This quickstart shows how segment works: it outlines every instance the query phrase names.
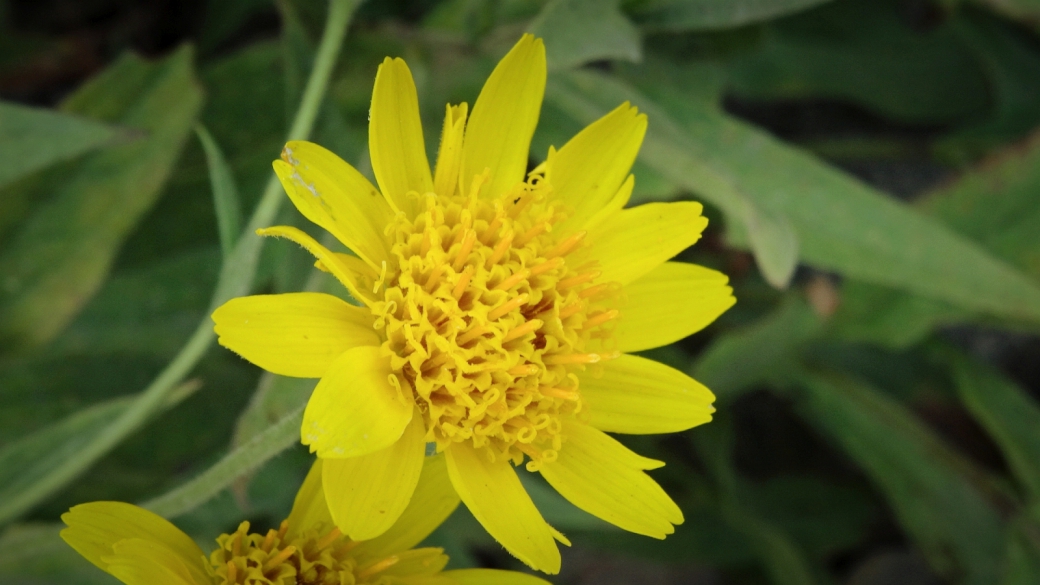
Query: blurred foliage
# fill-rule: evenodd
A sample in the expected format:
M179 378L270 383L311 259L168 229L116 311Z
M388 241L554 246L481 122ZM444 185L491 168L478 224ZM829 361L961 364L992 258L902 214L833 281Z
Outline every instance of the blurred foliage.
M1040 79L1040 4L1032 0L405 0L365 3L355 15L313 137L367 173L367 104L376 67L386 54L407 58L419 88L428 150L434 155L445 102L473 101L497 58L526 30L546 38L551 72L531 163L592 120L627 99L649 115L650 126L635 172L634 204L658 200L701 199L712 222L705 239L679 257L729 273L739 304L703 333L648 354L696 376L716 392L718 413L713 423L670 437L623 437L630 446L669 465L653 474L682 507L687 521L663 542L623 533L576 509L532 476L526 485L548 520L573 540L557 583L1024 584L1040 583ZM267 181L307 79L325 17L325 3L302 0L243 0L145 5L105 0L48 4L0 1L0 500L32 487L37 475L75 456L82 438L105 430L204 322L223 259L230 254ZM147 502L204 543L247 517L260 529L281 521L309 464L294 423L314 384L262 373L224 350L213 347L148 425L47 501L23 512L0 534L0 583L89 584L113 582L57 540L56 520L67 506L94 498ZM517 566L462 508L429 539L451 555L453 566ZM253 291L337 290L295 246L265 246ZM312 231L287 205L278 219Z

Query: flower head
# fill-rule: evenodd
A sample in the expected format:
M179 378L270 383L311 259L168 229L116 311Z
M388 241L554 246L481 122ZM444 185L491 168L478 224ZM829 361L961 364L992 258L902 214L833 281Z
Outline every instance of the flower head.
M316 461L296 497L292 511L279 528L252 534L249 522L242 522L234 533L219 536L216 548L207 556L192 539L162 517L140 507L120 502L94 502L75 506L61 518L69 526L60 533L63 539L86 559L128 585L494 585L505 581L519 585L548 585L541 579L520 573L481 569L442 571L449 559L440 548L412 548L432 532L455 508L459 501L449 482L443 457L430 457L424 468L411 503L391 529L375 540L357 542L343 535L330 517L322 487L322 462Z
M300 438L326 462L327 493L366 492L374 505L362 510L330 501L332 515L351 537L370 538L385 530L407 504L428 442L445 455L452 483L477 520L514 555L539 570L558 572L560 557L553 539L566 540L545 522L519 482L514 466L538 473L574 504L627 530L663 539L683 518L680 510L644 471L663 464L634 454L603 432L674 433L711 420L713 396L706 388L677 370L627 353L669 344L706 326L735 302L725 275L699 266L666 261L696 241L707 222L698 203L650 204L624 210L635 181L629 173L646 131L647 118L626 102L582 131L538 167L527 173L528 152L547 78L542 41L526 34L492 72L471 113L466 104L447 107L435 171L427 163L413 79L402 59L385 59L377 74L370 115L370 154L379 189L331 152L308 142L289 142L274 168L296 208L355 253L333 253L296 228L274 226L259 233L293 239L315 255L318 267L337 276L360 306L323 294L303 293L235 298L213 314L220 343L267 370L283 375L321 378L307 406ZM358 485L358 469L383 483Z

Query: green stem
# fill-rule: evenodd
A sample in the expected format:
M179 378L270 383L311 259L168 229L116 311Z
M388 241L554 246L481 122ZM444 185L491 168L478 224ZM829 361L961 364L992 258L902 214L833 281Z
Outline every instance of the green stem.
M123 414L83 444L78 453L24 490L17 497L0 502L0 525L12 520L55 493L88 469L130 435L142 427L168 396L192 370L210 347L215 337L208 312L181 351L137 398ZM336 59L340 51L351 16L361 0L330 0L329 14L312 70L288 136L289 140L304 139L310 134L321 106ZM255 275L260 253L261 239L252 235L256 229L270 225L284 200L277 177L272 176L243 234L239 239L231 256L225 259L211 303L211 309L233 297L248 293Z

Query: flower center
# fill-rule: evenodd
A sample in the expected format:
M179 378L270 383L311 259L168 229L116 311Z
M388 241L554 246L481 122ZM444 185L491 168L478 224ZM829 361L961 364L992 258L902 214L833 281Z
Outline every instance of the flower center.
M618 285L595 282L599 275L594 264L572 266L567 257L582 245L584 231L557 237L552 228L566 217L559 205L549 201L550 187L538 173L496 201L478 197L483 176L476 177L468 196L425 194L425 210L413 220L401 218L391 227L392 255L397 265L388 267L382 300L370 305L385 340L382 347L400 384L409 386L426 423L428 441L436 442L440 451L453 442L471 441L474 447L487 450L493 460L504 456L519 465L527 454L529 470L536 470L540 461L554 461L561 446L561 418L578 414L583 406L577 373L592 364L617 356L617 352L588 352L589 339L610 337L610 324L619 314L606 303L617 295Z
M303 532L287 541L288 522L284 520L279 530L269 530L267 534L249 533L250 522L242 522L233 534L223 534L217 540L219 547L210 554L210 568L216 585L246 584L251 585L358 585L371 582L382 571L397 563L399 557L393 556L360 566L350 551L358 544L342 535L337 528L322 532L320 526Z

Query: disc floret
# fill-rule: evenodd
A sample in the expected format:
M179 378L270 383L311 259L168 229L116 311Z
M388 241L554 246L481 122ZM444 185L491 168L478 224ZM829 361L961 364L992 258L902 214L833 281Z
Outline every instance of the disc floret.
M585 231L558 237L553 228L567 219L566 210L549 198L552 189L541 173L533 173L527 180L497 199L480 197L485 175L475 177L467 194L439 195L430 192L423 197L424 209L413 220L400 216L388 230L392 241L391 256L396 266L387 268L381 300L372 304L376 328L384 334L383 350L396 374L394 384L411 390L426 422L427 438L442 450L453 442L470 441L475 448L486 450L493 461L504 457L519 465L527 455L529 469L536 470L540 462L555 460L562 445L561 419L582 413L583 403L576 374L587 366L617 356L616 352L587 351L592 337L609 337L610 324L619 314L607 305L618 286L597 281L599 274L594 264L576 265L569 258L581 247Z

